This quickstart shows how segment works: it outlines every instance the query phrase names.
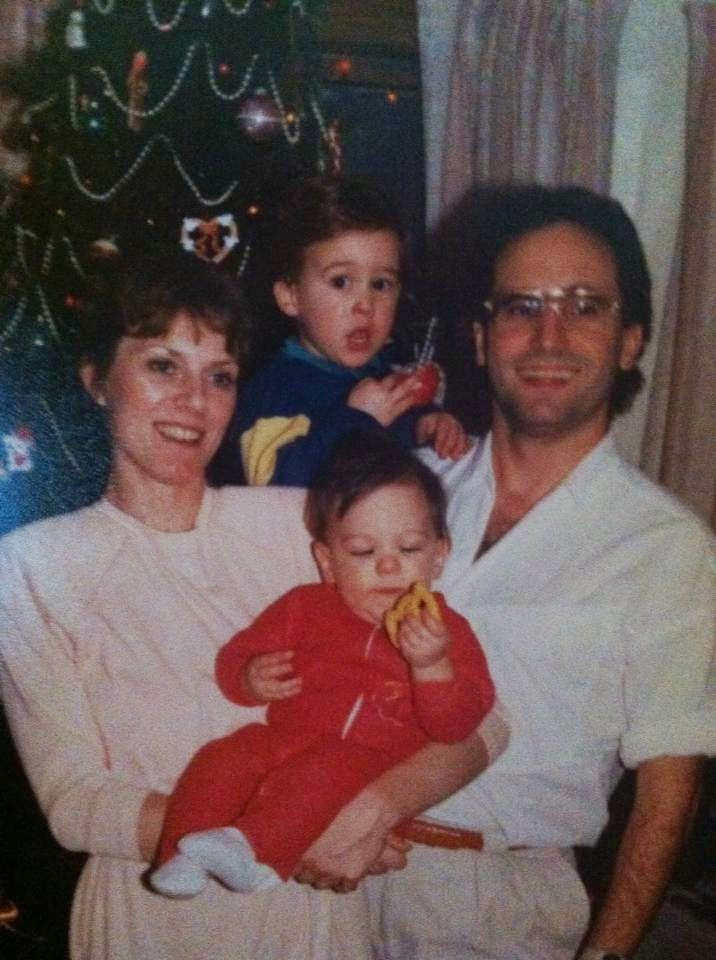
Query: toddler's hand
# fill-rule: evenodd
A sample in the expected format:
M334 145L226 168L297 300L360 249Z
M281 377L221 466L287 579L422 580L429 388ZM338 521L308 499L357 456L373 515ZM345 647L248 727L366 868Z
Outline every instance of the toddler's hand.
M446 412L435 412L426 414L419 418L416 431L416 438L419 445L428 443L432 445L440 457L457 460L469 450L472 444L466 432L458 420L452 415Z
M360 410L370 415L382 425L386 427L416 404L415 395L419 385L415 377L404 379L392 373L380 380L368 377L358 382L348 395L347 404L351 408Z
M412 668L413 679L419 681L443 681L453 679L454 674L451 660L448 653L451 637L443 622L430 615L427 611L422 611L420 616L412 615L405 617L400 623L397 640L400 651Z
M300 692L302 684L301 678L293 675L292 660L295 652L291 650L287 650L257 655L248 660L244 673L244 684L256 700L269 702L284 699L295 695Z

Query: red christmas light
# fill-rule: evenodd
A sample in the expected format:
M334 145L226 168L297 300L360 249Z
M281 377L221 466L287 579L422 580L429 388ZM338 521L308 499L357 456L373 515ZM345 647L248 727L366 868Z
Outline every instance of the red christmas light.
M346 79L353 72L353 61L347 56L342 56L333 63L332 70L335 76L340 79Z

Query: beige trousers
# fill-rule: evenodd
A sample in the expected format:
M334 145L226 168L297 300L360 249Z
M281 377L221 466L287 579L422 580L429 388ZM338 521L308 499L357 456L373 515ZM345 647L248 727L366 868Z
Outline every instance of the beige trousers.
M374 956L379 960L572 960L590 919L587 894L577 874L571 850L550 848L513 851L453 851L415 845L409 856L408 868L366 881L372 916L374 936Z

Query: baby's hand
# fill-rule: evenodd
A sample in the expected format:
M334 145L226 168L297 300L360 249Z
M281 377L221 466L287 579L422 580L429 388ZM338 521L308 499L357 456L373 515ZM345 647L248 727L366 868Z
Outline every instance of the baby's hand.
M436 412L425 414L419 418L416 431L416 438L419 445L428 443L432 445L440 457L456 460L466 453L471 446L471 442L466 432L458 420L452 415L446 412Z
M360 410L370 415L382 425L386 427L416 404L415 395L419 385L416 378L403 379L393 373L380 380L368 377L358 382L348 395L347 404L351 408Z
M448 653L451 637L443 622L429 614L425 609L418 615L412 614L405 617L400 623L397 636L397 646L411 667L413 679L417 681L444 681L453 679L454 674L451 660Z
M292 660L295 652L291 650L287 650L257 655L248 660L244 673L244 684L249 691L256 700L267 702L281 700L295 695L300 692L302 685L302 678L293 675Z

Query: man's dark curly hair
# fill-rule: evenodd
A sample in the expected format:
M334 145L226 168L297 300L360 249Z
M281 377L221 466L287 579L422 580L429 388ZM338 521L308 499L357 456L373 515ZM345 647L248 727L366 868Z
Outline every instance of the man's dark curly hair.
M601 241L613 255L621 302L621 315L624 326L641 326L645 345L650 340L652 312L650 276L643 249L634 225L620 203L611 198L577 186L553 187L527 185L474 189L449 212L432 239L435 281L443 299L458 317L486 323L488 316L482 305L491 296L496 263L507 247L530 232L561 223L575 225ZM611 415L628 410L645 379L637 367L617 372L610 404Z

